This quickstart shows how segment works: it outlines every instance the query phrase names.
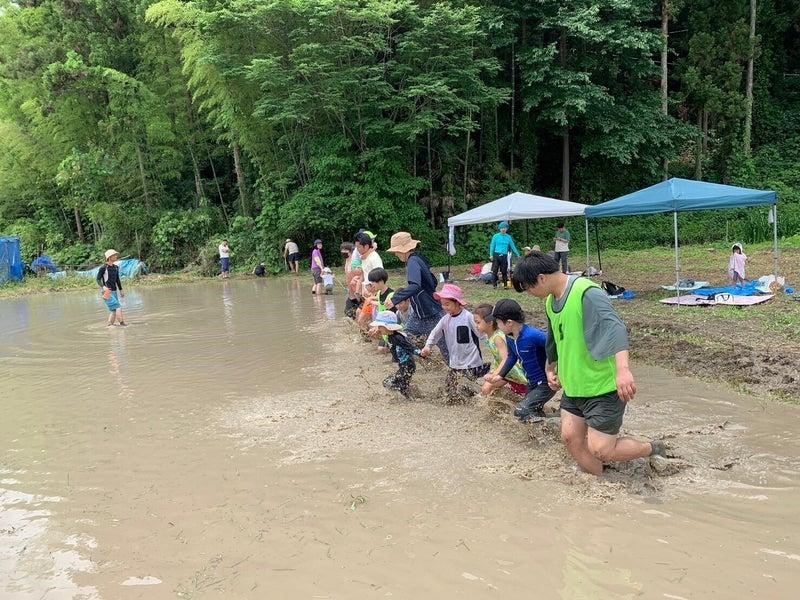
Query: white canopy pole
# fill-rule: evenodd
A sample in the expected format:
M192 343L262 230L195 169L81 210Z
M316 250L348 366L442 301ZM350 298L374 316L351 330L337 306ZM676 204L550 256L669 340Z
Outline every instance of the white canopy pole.
M680 289L679 285L680 279L680 268L679 253L678 230L678 224L677 211L673 212L674 230L675 259L676 287L676 296L680 298Z
M773 258L774 266L773 264L774 276L777 282L779 271L778 267L779 261L777 229L777 200L772 209L773 211Z
M589 271L590 263L590 258L589 235L589 229L588 218L585 218L585 234L586 244L585 242L586 250L586 266L587 276Z

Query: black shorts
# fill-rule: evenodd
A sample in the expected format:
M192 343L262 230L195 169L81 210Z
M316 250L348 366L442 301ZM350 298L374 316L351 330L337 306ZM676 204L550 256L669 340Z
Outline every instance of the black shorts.
M301 256L299 252L297 253L292 253L288 255L288 262L300 262Z
M565 394L562 395L560 407L561 409L579 417L584 418L588 426L605 434L614 435L618 434L621 427L626 405L619 397L616 391L598 396L587 398L569 397Z
M320 284L323 282L321 274L321 272L314 270L312 272L313 279L315 284Z

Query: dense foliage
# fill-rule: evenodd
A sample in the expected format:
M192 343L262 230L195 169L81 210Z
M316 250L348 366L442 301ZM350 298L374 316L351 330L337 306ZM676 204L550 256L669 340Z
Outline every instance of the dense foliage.
M666 174L776 189L781 195L781 232L795 234L800 225L800 7L795 0L542 0L536 1L254 0L0 0L0 233L20 235L27 259L44 250L70 266L96 261L105 246L140 256L158 270L212 264L219 239L230 239L235 267L249 268L257 258L279 269L284 238L293 237L305 249L319 236L332 248L362 226L377 231L382 242L401 227L421 238L433 260L444 261L445 222L450 215L517 189L593 204L661 180ZM682 216L686 241L759 240L769 235L765 210ZM630 246L669 243L672 228L664 218L656 217L603 224L603 243ZM490 226L458 231L462 260L483 257ZM548 245L554 223L514 224L515 236ZM670 31L666 61L659 65L664 47L663 24ZM582 240L582 223L571 224L576 242ZM757 9L754 34L750 28L751 4ZM753 57L753 79L748 78L748 59Z

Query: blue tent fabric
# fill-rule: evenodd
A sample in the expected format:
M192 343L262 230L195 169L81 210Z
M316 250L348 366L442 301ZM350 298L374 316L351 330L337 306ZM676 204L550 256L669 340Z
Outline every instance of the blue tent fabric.
M773 191L757 190L701 181L673 178L666 181L598 205L587 207L585 214L588 218L610 217L621 216L735 208L768 205L774 205L777 201L777 194Z
M743 285L739 286L729 286L712 288L708 287L700 288L696 290L692 291L693 294L709 298L712 298L718 294L722 294L726 293L739 296L755 296L763 294L757 286L757 282L747 282Z
M0 237L0 285L10 280L19 281L23 280L23 264L21 254L20 241L18 237Z
M46 255L41 255L32 261L31 268L35 271L40 271L38 270L46 271L50 273L56 273L58 269L53 260L50 256Z
M132 278L147 273L146 265L141 261L137 259L123 259L117 263L121 278ZM81 277L87 277L96 278L101 265L90 270L84 271L77 271L74 275Z

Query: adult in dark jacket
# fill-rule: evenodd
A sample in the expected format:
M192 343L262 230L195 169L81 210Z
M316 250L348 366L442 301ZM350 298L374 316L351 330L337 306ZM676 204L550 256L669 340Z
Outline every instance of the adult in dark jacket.
M437 286L437 280L431 271L430 264L427 258L417 252L420 241L416 240L407 232L397 232L391 238L391 244L387 252L395 254L402 262L406 263L406 272L407 284L403 290L396 292L390 301L385 305L388 310L405 300L409 300L411 304L410 315L405 325L405 333L412 338L420 338L424 341L445 313L440 304L433 296ZM449 360L449 353L443 339L438 345L445 360Z

